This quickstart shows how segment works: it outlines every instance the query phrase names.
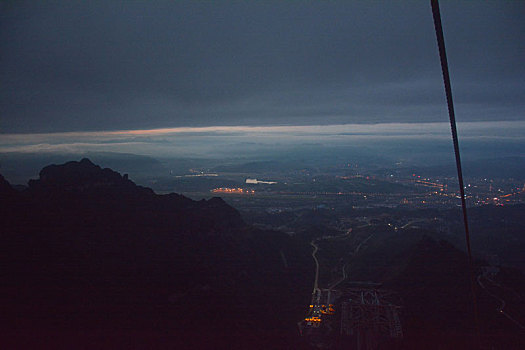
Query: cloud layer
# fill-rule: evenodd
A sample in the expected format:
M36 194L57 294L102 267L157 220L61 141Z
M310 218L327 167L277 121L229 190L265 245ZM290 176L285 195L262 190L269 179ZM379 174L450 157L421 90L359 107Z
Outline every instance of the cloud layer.
M443 121L446 116L439 63L430 8L426 1L240 2L169 2L70 1L66 2L9 3L1 5L0 36L0 132L43 132L136 129L217 125L285 125ZM458 116L458 120L523 120L525 87L525 4L521 2L469 2L443 1L441 5Z
M262 151L281 149L290 149L312 145L318 150L328 147L344 147L373 148L379 154L399 149L409 153L427 152L429 156L436 152L447 152L452 156L450 129L448 123L389 123L383 124L308 125L304 126L257 126L187 127L144 130L126 130L118 131L27 134L4 134L0 142L0 153L18 152L27 153L62 153L83 154L89 152L122 152L161 157L246 157ZM460 123L458 127L462 144L490 156L525 155L525 121L513 121L509 122L472 122Z

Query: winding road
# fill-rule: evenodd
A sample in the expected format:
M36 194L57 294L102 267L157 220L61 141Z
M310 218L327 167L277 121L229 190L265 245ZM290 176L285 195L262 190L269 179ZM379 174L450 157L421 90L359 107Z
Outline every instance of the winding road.
M319 267L319 263L317 258L316 255L319 248L315 243L315 240L312 240L310 243L311 246L314 247L314 251L312 252L312 256L315 262L316 266L316 271L315 275L314 286L312 294L315 294L316 292L320 292L319 288L318 287Z
M314 286L312 294L315 295L315 294L320 295L321 291L318 286L319 271L320 269L319 262L316 255L319 249L318 245L316 243L317 241L325 239L340 239L348 236L352 233L353 229L351 228L346 231L345 234L337 236L326 236L312 240L310 244L314 249L312 255L316 265L316 271L315 275ZM347 277L346 271L347 263L344 263L342 270L342 277L327 287L331 290L344 281ZM374 233L372 233L365 239L359 243L352 253L353 256L358 253L361 248L363 244L365 244L373 237ZM372 225L370 223L357 227L362 228Z
M478 283L486 292L500 303L499 308L498 306L497 311L503 315L512 322L520 328L524 330L525 330L525 326L523 325L503 310L505 309L506 303L503 299L494 294L482 283L481 279L483 278L489 282L493 284L495 283L490 279L490 278L485 275L487 274L483 272L478 275L477 280Z

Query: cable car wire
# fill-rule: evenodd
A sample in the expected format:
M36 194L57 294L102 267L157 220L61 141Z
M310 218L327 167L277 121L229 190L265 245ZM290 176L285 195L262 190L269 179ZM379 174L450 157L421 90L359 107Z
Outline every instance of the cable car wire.
M470 280L470 284L472 296L474 317L474 324L478 345L480 345L480 338L477 300L475 292L475 286L473 260L472 256L467 211L461 162L454 107L447 59L439 5L438 0L430 0L432 9L434 24L438 46L444 83L449 116L452 136L455 156L458 179L460 192L462 210L465 233L466 245L468 257Z

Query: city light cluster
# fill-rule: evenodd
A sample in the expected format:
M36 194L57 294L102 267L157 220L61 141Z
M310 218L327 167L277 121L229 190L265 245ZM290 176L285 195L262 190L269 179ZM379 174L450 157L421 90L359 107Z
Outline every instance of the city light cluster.
M255 193L255 191L250 189L236 188L232 188L223 187L219 188L216 188L211 190L212 193L226 193L245 194L251 194Z

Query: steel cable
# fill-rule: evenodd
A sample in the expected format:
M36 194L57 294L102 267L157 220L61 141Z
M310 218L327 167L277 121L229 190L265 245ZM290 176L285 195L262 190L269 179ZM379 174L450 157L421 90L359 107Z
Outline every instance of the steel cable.
M468 220L463 178L459 146L456 123L449 72L440 12L438 0L430 0L431 4L435 29L439 52L444 83L449 116L452 136L455 156L458 179L460 192L462 210L469 267L470 280L470 284L472 296L474 317L474 325L478 348L480 344L480 338L478 312L477 300L475 291L474 270L471 248L469 227Z

